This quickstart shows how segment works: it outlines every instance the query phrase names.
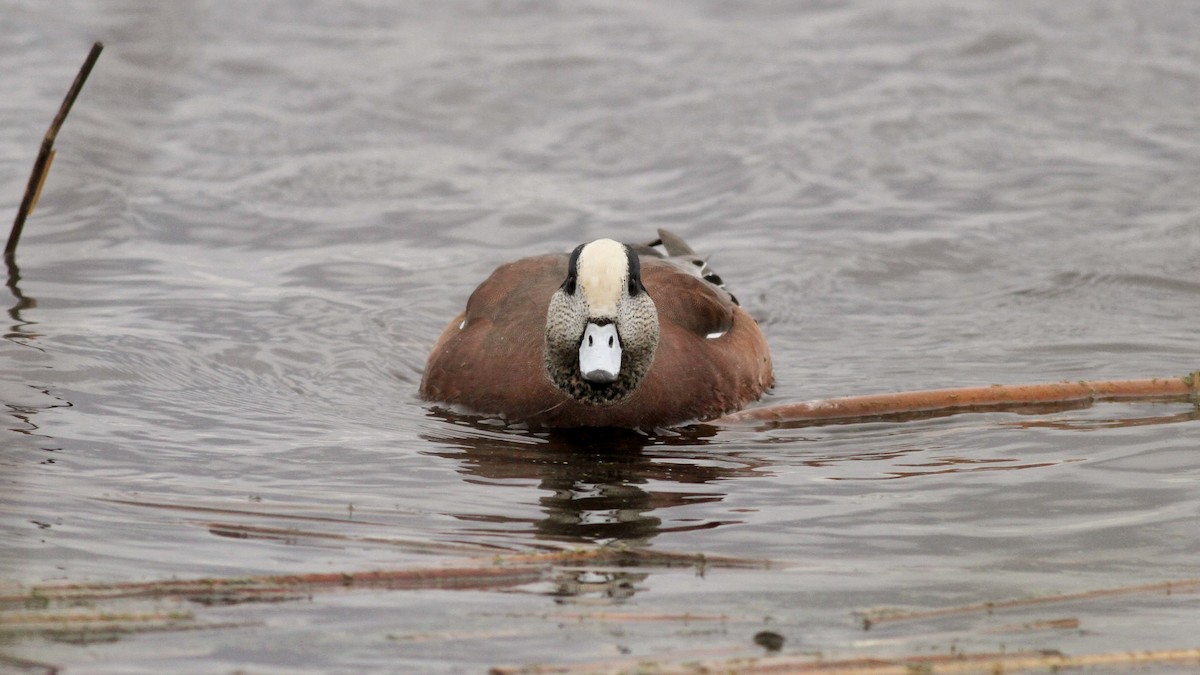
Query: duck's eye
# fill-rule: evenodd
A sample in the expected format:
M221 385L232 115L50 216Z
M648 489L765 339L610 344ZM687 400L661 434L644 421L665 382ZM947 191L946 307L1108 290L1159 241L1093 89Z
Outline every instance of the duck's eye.
M612 348L614 344L614 339L611 335L608 340L608 345L611 349Z

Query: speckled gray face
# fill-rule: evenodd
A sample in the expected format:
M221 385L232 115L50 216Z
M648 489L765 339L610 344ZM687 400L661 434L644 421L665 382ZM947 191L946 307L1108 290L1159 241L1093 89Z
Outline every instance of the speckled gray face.
M592 404L612 403L624 399L634 391L650 367L659 338L657 310L642 284L637 256L629 247L609 239L602 239L576 247L569 260L567 278L551 299L547 314L545 360L548 377L557 387L581 402Z

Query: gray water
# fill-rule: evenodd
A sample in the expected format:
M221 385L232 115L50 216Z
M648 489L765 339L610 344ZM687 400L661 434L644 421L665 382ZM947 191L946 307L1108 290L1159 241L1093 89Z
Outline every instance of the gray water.
M549 568L542 580L501 590L345 591L282 603L182 607L200 622L238 627L138 633L99 643L0 633L0 654L87 672L481 671L492 665L756 657L755 633L770 629L786 638L782 654L840 657L1036 649L1077 654L1200 647L1197 595L1125 596L863 630L855 612L885 607L919 610L1200 577L1200 428L1189 404L1113 404L1032 414L998 413L806 428L694 428L648 435L545 436L450 415L416 399L426 352L476 284L501 262L605 236L640 242L666 226L690 239L765 329L779 381L767 402L952 386L1179 375L1196 369L1200 260L1200 5L1190 2L550 2L158 3L97 1L0 4L0 214L14 214L40 139L93 39L107 48L57 141L58 156L18 254L20 273L0 346L0 581L9 591L42 584L418 568L479 556L605 545L747 559L748 566ZM1004 630L1007 625L1075 617L1076 628ZM291 536L225 536L238 528L288 528Z

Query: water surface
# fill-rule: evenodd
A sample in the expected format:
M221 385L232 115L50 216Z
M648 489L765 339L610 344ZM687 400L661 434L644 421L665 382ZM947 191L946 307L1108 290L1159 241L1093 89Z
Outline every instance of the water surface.
M428 347L496 264L603 236L641 242L663 226L687 236L762 325L772 347L778 383L767 402L949 386L1175 375L1197 369L1195 308L1200 304L1200 45L1200 9L1190 3L753 3L360 2L331 7L118 2L9 3L0 58L0 213L14 213L39 141L92 40L107 48L58 140L58 156L19 253L20 274L0 347L0 399L8 413L0 439L0 581L21 590L49 582L118 582L434 566L467 558L606 545L744 561L706 566L549 566L541 580L500 590L350 590L297 601L226 606L164 605L226 628L136 633L103 643L0 634L0 654L89 672L397 669L477 672L491 665L758 656L757 631L785 636L784 653L838 657L1039 648L1075 654L1198 647L1196 594L1129 596L863 629L857 612L887 607L920 610L1199 577L1200 468L1195 408L1186 404L1111 404L1031 415L999 413L794 429L697 427L653 434L548 435L501 427L435 409L415 397Z

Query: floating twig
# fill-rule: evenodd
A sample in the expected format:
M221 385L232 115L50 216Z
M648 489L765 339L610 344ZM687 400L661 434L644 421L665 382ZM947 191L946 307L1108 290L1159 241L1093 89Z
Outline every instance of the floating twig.
M1158 664L1185 664L1200 665L1200 648L1131 652L1115 652L1072 656L1056 652L1034 652L963 654L924 656L913 655L894 658L866 658L824 659L807 655L788 655L716 660L684 659L678 662L663 662L631 657L602 662L509 667L503 666L490 669L490 675L522 675L560 673L624 672L652 672L659 675L736 672L745 675L762 675L784 673L810 673L824 675L911 675L919 673L992 675L996 673L1039 672L1058 672L1068 669L1091 668L1107 668L1126 673L1130 667Z
M856 421L912 415L975 411L991 411L1014 410L1036 406L1068 405L1074 407L1086 407L1098 401L1200 401L1200 371L1182 377L1124 380L1102 380L1016 385L997 385L858 396L815 400L747 409L713 420L718 423L768 422L778 424L813 424Z
M995 611L1102 598L1147 593L1171 595L1175 593L1200 591L1200 578L1185 579L1090 590L1074 593L1054 594L989 602L984 602L926 610L905 611L891 610L870 611L859 614L865 630L881 623L938 619L946 617L974 614L989 614Z
M651 567L695 566L700 567L765 568L770 566L770 561L636 549L597 547L591 549L529 554L498 555L485 559L475 558L441 566L339 573L321 573L223 578L176 579L144 582L49 584L24 589L18 586L0 587L0 607L43 607L55 603L72 603L134 598L183 598L209 604L227 604L306 597L317 592L363 587L403 590L438 588L445 589L499 589L545 580L549 568L606 564Z
M505 587L540 581L544 570L539 566L480 565L398 570L383 570L349 573L321 573L263 576L240 578L210 578L187 580L168 580L148 582L44 585L35 587L26 594L0 594L0 607L55 602L97 601L124 598L158 598L181 597L211 604L230 604L261 599L303 597L314 592L353 588L384 588L394 590L439 588L480 589Z
M25 221L35 207L54 156L53 146L58 133L103 48L102 42L95 42L92 47L45 136L31 172L30 178L4 251L5 260L10 269L15 266L15 251L24 227Z
M61 669L57 666L47 663L20 658L2 653L0 653L0 667L5 667L12 672L32 673L36 672L48 675L57 675Z

